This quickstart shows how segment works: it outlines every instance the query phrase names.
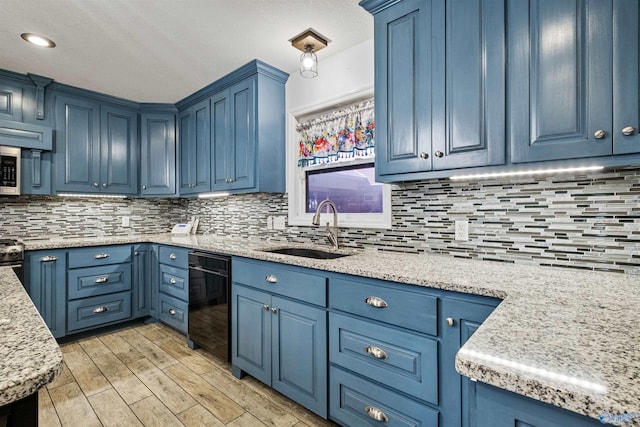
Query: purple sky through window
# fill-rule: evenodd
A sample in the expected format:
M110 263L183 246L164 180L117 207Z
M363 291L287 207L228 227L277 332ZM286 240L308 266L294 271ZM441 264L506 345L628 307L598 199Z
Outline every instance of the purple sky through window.
M372 165L359 166L345 168L307 172L306 213L313 213L322 200L329 198L335 203L340 213L383 213L383 185L375 182L375 171Z

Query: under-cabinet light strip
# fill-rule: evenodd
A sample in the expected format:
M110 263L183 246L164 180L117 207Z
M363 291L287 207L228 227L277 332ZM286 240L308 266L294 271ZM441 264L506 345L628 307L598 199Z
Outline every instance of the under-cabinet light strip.
M198 195L198 198L214 198L225 197L230 195L230 193L226 192L218 192L216 193L207 193Z
M56 196L63 197L68 197L99 198L104 198L123 199L127 197L126 195L104 194L87 194L65 193L60 193Z
M581 167L563 168L528 170L504 172L487 173L451 176L450 179L455 180L483 179L501 177L523 176L545 174L568 173L572 172L595 171L603 170L605 166L597 166L589 166Z

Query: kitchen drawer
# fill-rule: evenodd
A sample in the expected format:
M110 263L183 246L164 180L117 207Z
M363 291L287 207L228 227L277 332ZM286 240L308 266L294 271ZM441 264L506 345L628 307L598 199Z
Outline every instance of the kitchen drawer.
M352 280L336 279L331 279L329 285L329 304L332 308L405 328L437 336L437 297L416 291L401 289L397 285L381 286L377 284ZM411 288L407 284L406 288Z
M280 294L298 300L326 307L326 277L285 267L279 264L268 262L256 261L234 258L232 262L232 278L234 282L260 289L275 294Z
M159 246L159 261L160 263L179 268L188 269L188 254L191 250L190 249L182 248L171 246Z
M127 319L131 317L131 292L122 292L77 300L68 302L68 331L78 330Z
M68 271L68 299L70 300L124 291L131 289L131 263L111 265L96 267L81 268Z
M160 267L160 292L171 295L184 301L188 301L189 290L188 287L188 270L176 268L161 264Z
M160 294L159 299L159 320L184 334L187 334L188 316L188 304L185 302L164 294Z
M420 399L434 404L438 404L438 364L437 360L438 344L436 340L419 335L398 330L340 314L330 313L329 334L329 355L331 362Z
M126 246L106 246L88 247L80 249L75 249L69 250L68 268L88 267L113 264L132 262L132 249L130 245Z
M348 426L360 426L367 425L376 426L385 425L407 427L437 427L439 415L437 410L421 404L408 398L354 375L332 366L330 370L330 418L342 424ZM372 418L377 414L380 421ZM386 417L387 421L383 421Z

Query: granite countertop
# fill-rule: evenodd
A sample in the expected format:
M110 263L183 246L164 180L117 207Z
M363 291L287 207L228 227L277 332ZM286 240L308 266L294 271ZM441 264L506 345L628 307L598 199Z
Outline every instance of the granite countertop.
M350 256L332 260L318 260L261 252L262 248L293 245L211 236L173 236L168 234L25 242L27 250L68 247L144 242L168 244L307 267L459 292L500 298L504 300L458 353L455 368L465 376L598 419L603 411L613 414L640 413L640 323L637 319L640 308L640 276L471 260L438 255L420 255L361 250Z
M62 354L56 341L45 324L19 280L10 267L0 267L0 407L28 396L52 381L62 370Z

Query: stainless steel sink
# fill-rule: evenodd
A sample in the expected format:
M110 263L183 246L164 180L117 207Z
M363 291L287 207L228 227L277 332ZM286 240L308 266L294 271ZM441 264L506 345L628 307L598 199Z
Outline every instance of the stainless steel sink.
M287 248L264 249L263 252L267 252L301 257L317 259L335 259L351 255L349 253L343 253L329 252L317 249L286 247Z

